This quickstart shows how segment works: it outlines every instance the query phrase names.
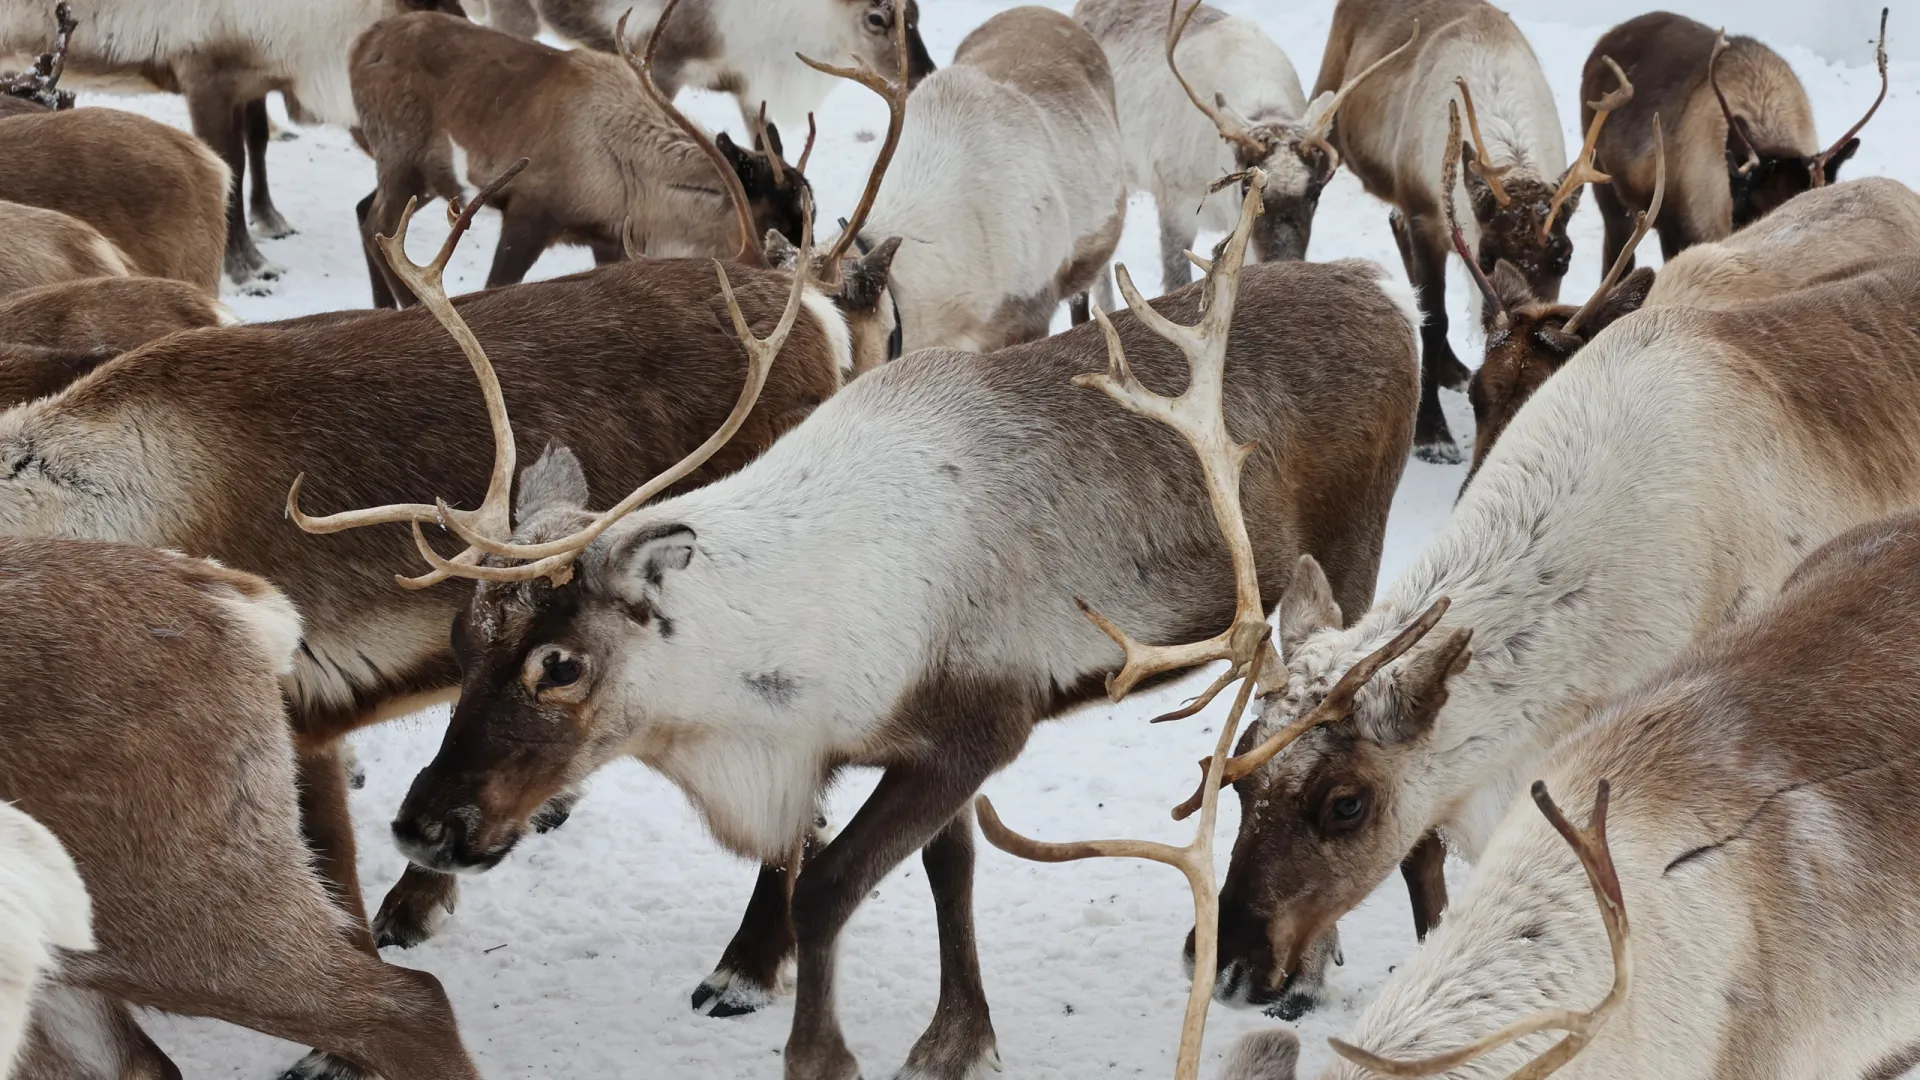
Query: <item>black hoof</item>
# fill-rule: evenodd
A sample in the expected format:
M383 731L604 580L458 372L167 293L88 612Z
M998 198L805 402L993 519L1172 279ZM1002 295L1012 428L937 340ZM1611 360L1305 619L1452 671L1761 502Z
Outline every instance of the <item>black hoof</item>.
M1442 441L1421 442L1415 445L1413 452L1414 456L1424 462L1445 465L1458 465L1465 461L1464 455L1457 444L1449 439Z
M691 1005L694 1011L716 1018L727 1018L751 1014L771 1004L774 996L771 989L743 975L722 968L717 970L701 983L691 995Z

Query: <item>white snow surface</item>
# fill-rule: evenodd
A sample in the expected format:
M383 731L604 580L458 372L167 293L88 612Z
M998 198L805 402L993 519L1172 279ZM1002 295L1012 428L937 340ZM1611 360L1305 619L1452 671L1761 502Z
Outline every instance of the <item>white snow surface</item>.
M459 913L435 941L388 959L435 972L452 996L466 1042L487 1077L777 1078L793 1006L790 995L748 1017L715 1020L690 1011L687 996L714 965L742 911L756 868L718 849L675 788L635 763L606 769L563 830L527 841L496 871L464 880ZM1170 1076L1187 986L1178 952L1193 917L1185 882L1162 865L1108 861L1049 866L1024 863L982 844L977 877L978 942L1007 1076L1025 1078ZM1150 728L1144 721L1201 685L1197 680L1116 706L1093 705L1040 728L1021 760L986 786L1008 823L1039 838L1140 837L1187 843L1193 828L1170 821L1167 810L1193 789L1195 760L1211 748L1224 706L1182 723ZM286 272L267 296L227 295L226 301L250 322L365 305L369 294L352 205L372 187L373 167L341 129L311 128L269 150L277 205L301 233L262 246ZM933 910L917 858L885 879L843 935L838 1004L850 1043L869 1078L890 1077L932 1015L938 988ZM1397 875L1341 923L1346 963L1331 976L1332 1003L1301 1021L1303 1075L1314 1076L1331 1057L1324 1037L1343 1033L1415 945L1407 899ZM362 733L355 739L370 783L354 797L368 907L373 908L403 867L386 827L414 774L435 754L447 715L442 708ZM848 84L826 101L811 170L826 221L851 211L884 125L884 108L866 91ZM1911 7L1894 16L1894 88L1843 176L1881 174L1920 184L1920 79ZM153 1015L148 1028L190 1077L274 1077L304 1049L211 1021ZM1830 139L1857 119L1876 92L1867 25L1837 35L1857 43L1841 66L1794 42L1771 39L1807 84L1821 134ZM1577 146L1580 66L1604 27L1545 20L1593 15L1566 0L1526 0L1521 22L1557 95L1568 145ZM1370 258L1401 272L1382 206L1344 171L1325 190L1309 256ZM1405 568L1448 512L1465 470L1410 461L1391 519L1381 584ZM1212 0L1265 26L1310 83L1331 18L1331 2ZM945 63L968 31L1008 4L999 0L922 0L923 31L935 59ZM1119 253L1149 296L1158 290L1154 209L1136 196ZM1585 296L1599 280L1600 223L1588 197L1571 225L1577 251L1565 295ZM497 235L497 216L479 220L449 271L454 290L479 288ZM1239 1033L1279 1021L1215 1006L1203 1075L1214 1076ZM1470 284L1456 259L1448 291L1458 353L1470 361L1481 349L1466 308ZM186 127L180 98L87 96L87 103L132 109ZM729 98L692 93L690 112L745 136ZM843 822L866 796L873 776L853 775L832 794L830 812ZM584 249L555 249L534 268L536 279L589 268ZM445 233L442 213L421 213L411 247L424 260ZM1469 439L1473 421L1463 395L1443 393L1456 436ZM1223 874L1238 812L1224 799L1216 859ZM1764 14L1802 8L1783 0L1739 4L1762 25L1789 25ZM1821 7L1828 23L1862 4Z

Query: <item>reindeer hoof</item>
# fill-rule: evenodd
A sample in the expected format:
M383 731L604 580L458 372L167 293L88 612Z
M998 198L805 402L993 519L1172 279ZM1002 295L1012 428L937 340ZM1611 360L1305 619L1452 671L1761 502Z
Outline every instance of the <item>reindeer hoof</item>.
M1457 357L1447 356L1442 359L1439 365L1439 369L1435 374L1440 387L1463 392L1467 390L1471 379L1471 372Z
M772 1003L774 991L747 976L721 967L707 977L691 995L691 1005L694 1011L716 1018L726 1018L754 1013Z
M279 1080L379 1080L379 1078L348 1062L321 1051L316 1050L310 1052L298 1062L282 1074Z
M397 886L386 897L378 914L372 922L372 930L378 948L394 947L408 949L428 941L439 932L452 917L455 909L451 899L444 902L434 897L420 898Z
M1413 449L1414 456L1424 462L1443 465L1461 465L1465 459L1458 445L1450 439L1418 442Z
M262 210L256 210L251 215L254 232L261 237L267 239L283 239L297 234L297 230L273 207Z
M893 1080L988 1080L993 1075L1004 1071L991 1028L987 1027L982 1034L961 1034L956 1038L937 1035L930 1029L913 1049L905 1066L894 1076Z

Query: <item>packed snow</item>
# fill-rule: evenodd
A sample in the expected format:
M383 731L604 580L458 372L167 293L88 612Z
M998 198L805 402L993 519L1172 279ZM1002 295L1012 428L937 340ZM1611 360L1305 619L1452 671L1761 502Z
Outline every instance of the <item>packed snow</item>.
M734 931L756 868L718 849L674 787L635 764L605 770L565 829L527 842L498 870L465 879L458 915L436 941L388 959L435 972L452 996L467 1044L487 1077L778 1078L792 997L746 1018L714 1019L692 1012L687 1000ZM1107 861L1051 866L1023 863L982 844L977 883L979 949L1007 1075L1026 1078L1170 1076L1187 986L1179 949L1193 918L1185 882L1161 865ZM1021 760L986 786L1007 822L1039 838L1140 837L1186 843L1192 825L1172 823L1167 809L1193 789L1194 761L1211 747L1223 705L1184 723L1149 728L1144 720L1194 689L1192 683L1117 706L1094 705L1040 728ZM247 321L366 305L369 293L352 207L373 185L373 167L342 130L310 128L270 148L270 169L278 205L300 234L261 245L284 272L266 296L229 293L225 300ZM882 882L842 937L839 1013L868 1078L890 1076L931 1016L937 995L936 942L931 901L916 858ZM1343 1033L1415 945L1406 894L1397 876L1341 923L1346 964L1332 975L1330 1004L1300 1021L1306 1076L1331 1060L1324 1037ZM414 774L435 752L447 714L437 709L356 737L370 783L354 796L368 906L373 908L403 867L385 828ZM1857 119L1878 88L1870 65L1873 3L1821 4L1820 54L1791 40L1769 39L1806 82L1821 134L1830 138ZM885 124L884 108L865 90L847 85L826 102L810 171L827 220L851 210ZM1920 185L1920 61L1902 46L1913 27L1911 10L1894 13L1894 88L1843 176L1882 174ZM210 1021L153 1016L149 1028L189 1077L273 1077L304 1049ZM1564 0L1524 0L1520 20L1556 94L1569 147L1579 145L1577 92L1582 64L1603 27L1551 21L1558 11L1594 17ZM1326 189L1313 234L1311 258L1365 257L1401 271L1382 206L1344 171ZM1449 510L1465 469L1409 462L1387 538L1383 585L1412 560ZM1310 82L1333 12L1326 0L1212 0L1261 23ZM994 0L921 0L923 33L936 60L947 61L966 32L1009 3ZM1156 217L1145 196L1134 199L1119 256L1150 295L1158 281ZM1571 224L1577 251L1565 295L1584 297L1599 280L1600 224L1589 197ZM454 290L480 287L497 232L497 218L483 216L449 271ZM1754 13L1754 33L1801 24L1785 14L1813 9L1776 0L1741 5L1695 0L1703 19ZM1210 1022L1205 1075L1213 1075L1238 1033L1279 1021L1216 1006ZM1480 351L1465 308L1470 285L1456 260L1449 285L1458 353L1470 362ZM133 109L186 127L179 98L87 95L84 103ZM745 135L729 99L689 93L693 115ZM830 813L843 822L865 796L873 777L853 774L831 796ZM555 249L533 271L542 278L590 267L584 249ZM412 246L423 257L445 234L440 213L421 214ZM1473 423L1463 395L1444 393L1455 434L1469 438ZM1237 816L1228 798L1219 831L1222 873Z

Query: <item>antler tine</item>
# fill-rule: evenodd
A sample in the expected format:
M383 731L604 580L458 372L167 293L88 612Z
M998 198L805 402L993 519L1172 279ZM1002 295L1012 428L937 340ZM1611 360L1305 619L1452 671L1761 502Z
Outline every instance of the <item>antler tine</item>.
M779 153L774 151L771 138L768 133L767 115L767 103L763 98L755 125L756 140L767 155L775 184L779 186L785 186L785 166Z
M617 21L615 39L619 53L636 74L647 97L701 148L714 166L733 206L743 243L735 260L762 267L767 265L760 239L756 232L750 204L740 179L710 136L681 112L657 85L652 76L657 48L664 28L680 0L667 0L648 42L644 58L636 58L626 32L627 21L633 12L631 8Z
M1132 374L1116 329L1104 312L1094 312L1108 345L1108 371L1075 376L1074 385L1102 390L1125 409L1176 429L1199 455L1213 509L1227 537L1236 573L1237 610L1232 625L1220 634L1205 641L1173 646L1147 646L1133 639L1128 633L1081 601L1082 611L1124 650L1125 664L1108 682L1109 696L1117 702L1148 677L1221 659L1240 657L1243 663L1252 656L1251 641L1266 639L1268 630L1239 499L1241 467L1255 445L1236 443L1226 429L1223 410L1225 356L1247 242L1267 179L1264 171L1248 170L1249 182L1240 220L1204 286L1201 320L1194 326L1177 325L1156 312L1143 300L1125 266L1116 266L1117 283L1131 313L1150 330L1177 346L1187 358L1192 375L1186 391L1171 399L1147 389Z
M1340 678L1318 705L1298 720L1284 728L1247 753L1236 756L1226 763L1221 782L1228 786L1251 774L1308 731L1351 714L1357 694L1382 668L1405 654L1437 625L1451 604L1449 598L1443 596L1435 600L1421 615L1387 642L1359 661ZM1199 791L1172 811L1174 820L1184 820L1200 807L1203 791ZM1211 775L1211 761L1201 761L1203 774Z
M1745 121L1734 113L1717 79L1717 64L1720 57L1729 47L1723 27L1719 32L1711 53L1708 66L1709 83L1722 110L1730 131L1737 135L1747 151L1747 161L1737 168L1739 173L1743 176L1759 164L1759 155L1751 140Z
M1505 189L1501 179L1514 165L1495 166L1487 156L1485 140L1482 133L1468 83L1464 77L1456 77L1455 82L1463 100L1474 144L1475 160L1469 167L1490 186L1497 201L1503 206L1511 205L1512 199Z
M495 179L462 208L457 200L449 202L450 233L433 259L425 265L414 263L404 248L418 200L409 200L393 236L375 238L394 273L449 332L468 359L479 382L495 442L495 459L486 494L479 508L471 511L451 511L440 505L396 504L311 518L300 509L299 498L305 474L297 475L288 493L287 514L302 531L323 534L388 522L414 522L417 531L419 522L445 519L473 523L474 528L504 531L510 527L509 501L517 449L497 374L480 343L445 293L443 271L479 209L527 166L529 160L523 157ZM420 589L446 579L446 574L434 574L400 579L403 584ZM468 551L460 558L477 562L479 553Z
M1618 64L1608 55L1601 58L1612 70L1620 84L1615 90L1588 104L1595 112L1582 149L1549 203L1549 212L1540 229L1539 238L1545 243L1553 224L1566 200L1585 183L1601 184L1611 182L1611 176L1598 170L1595 165L1597 139L1610 114L1633 99L1634 87Z
M1626 271L1639 245L1656 221L1663 205L1666 182L1664 143L1660 120L1656 114L1653 122L1656 150L1656 184L1653 197L1648 209L1637 214L1634 231L1597 289L1589 298L1562 326L1562 331L1570 336L1601 307L1609 293Z
M1875 54L1877 67L1882 80L1882 85L1878 95L1866 114L1844 134L1828 149L1816 157L1812 169L1814 186L1824 186L1826 182L1825 170L1832 158L1869 122L1885 99L1889 90L1888 59L1886 48L1886 31L1889 9L1883 7L1880 20L1879 39Z
M435 569L456 576L499 582L531 580L545 576L558 586L570 579L572 563L586 547L625 516L699 468L732 439L754 407L774 361L795 324L804 294L812 245L812 207L810 198L803 194L803 234L799 260L793 272L790 294L778 323L765 339L756 338L746 320L722 262L713 260L720 288L737 335L748 354L748 368L739 399L722 425L688 456L640 486L581 530L553 541L539 544L518 544L499 541L470 529L456 517L447 515L442 502L443 525L484 553L532 561L512 567L459 565L432 552L415 522L416 546Z
M798 162L795 166L795 170L804 179L806 169L816 142L817 130L814 113L810 111L807 115L808 121L808 135Z
M1340 157L1328 140L1337 111L1355 88L1384 66L1402 54L1414 44L1420 31L1420 24L1418 19L1413 22L1411 35L1403 45L1384 55L1359 73L1343 82L1325 108L1315 119L1307 136L1301 140L1302 147L1319 147L1328 154L1330 163L1329 173L1339 165Z
M882 180L900 142L909 92L909 59L906 10L904 5L898 5L894 15L896 43L897 79L890 81L861 62L854 68L826 64L798 53L794 54L804 63L822 73L856 82L870 89L885 101L889 110L888 130L856 209L824 260L829 275L837 282L842 272L841 261L855 242L875 203Z
M1422 1077L1448 1071L1498 1048L1540 1031L1565 1030L1568 1036L1512 1074L1509 1080L1543 1080L1566 1064L1586 1046L1629 995L1633 968L1630 932L1624 898L1607 839L1606 824L1610 793L1610 782L1603 778L1599 783L1587 828L1574 827L1550 796L1543 780L1533 783L1531 795L1544 816L1574 850L1594 892L1611 947L1614 976L1609 992L1596 1007L1585 1011L1558 1009L1540 1011L1458 1050L1417 1061L1398 1061L1374 1055L1335 1038L1328 1041L1343 1058L1374 1072L1393 1077Z
M1227 341L1249 234L1259 212L1266 174L1249 169L1241 217L1224 250L1209 268L1199 323L1191 327L1173 324L1145 305L1123 267L1118 273L1121 289L1137 319L1182 350L1189 362L1190 380L1186 391L1174 399L1153 393L1134 379L1117 332L1104 313L1097 313L1110 351L1107 372L1076 376L1075 385L1101 389L1127 410L1170 426L1186 438L1198 455L1213 511L1234 565L1237 603L1233 626L1217 637L1193 646L1147 647L1134 642L1123 630L1082 604L1082 610L1126 650L1126 666L1110 686L1122 694L1149 670L1162 671L1215 659L1229 660L1229 672L1202 697L1208 701L1236 677L1243 682L1217 739L1195 839L1185 848L1128 839L1049 845L1008 830L984 795L975 801L983 834L997 847L1019 857L1049 862L1101 857L1144 858L1178 868L1188 880L1196 913L1195 973L1186 1008L1175 1075L1176 1080L1196 1080L1218 953L1219 907L1213 876L1213 845L1222 773L1239 724L1273 646L1259 594L1259 580L1239 498L1241 467L1253 446L1234 443L1225 427L1223 374Z
M1448 140L1446 146L1442 185L1445 214L1453 246L1466 265L1472 278L1482 293L1485 301L1497 315L1504 312L1504 305L1498 293L1480 266L1477 258L1470 248L1457 221L1454 194L1457 182L1462 143L1458 103L1449 100L1450 121Z
M1259 156L1264 156L1270 149L1263 141L1255 137L1241 124L1229 117L1220 105L1208 103L1179 69L1175 56L1176 48L1193 16L1206 0L1194 0L1182 16L1180 9L1181 0L1171 0L1165 50L1166 60L1174 76L1195 106L1214 123L1223 138Z

